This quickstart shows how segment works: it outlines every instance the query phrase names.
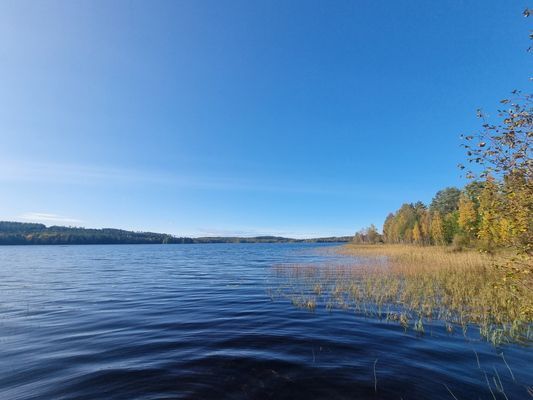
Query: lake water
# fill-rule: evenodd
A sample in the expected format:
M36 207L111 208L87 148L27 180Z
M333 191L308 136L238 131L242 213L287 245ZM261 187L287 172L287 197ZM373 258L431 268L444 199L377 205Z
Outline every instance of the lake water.
M207 244L203 245L63 246L0 247L0 399L398 399L529 399L528 387L533 386L533 354L530 348L513 345L498 348L479 340L468 340L461 334L447 334L439 325L422 335L402 329L398 324L370 318L348 311L317 308L314 312L294 307L288 299L271 298L268 292L273 283L272 266L282 263L330 263L351 261L324 249L332 245L300 244Z

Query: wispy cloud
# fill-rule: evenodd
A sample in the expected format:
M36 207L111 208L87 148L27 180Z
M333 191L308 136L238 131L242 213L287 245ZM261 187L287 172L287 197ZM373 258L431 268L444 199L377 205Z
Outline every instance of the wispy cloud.
M25 221L38 222L48 224L52 223L55 224L77 224L82 222L81 220L56 214L35 212L25 212L17 218Z
M0 163L0 181L48 183L53 184L98 185L139 185L159 185L194 189L250 191L290 193L305 193L323 195L345 195L356 188L337 187L290 181L284 182L270 182L260 179L249 179L237 177L204 176L185 173L175 174L158 171L74 164L27 162L3 160Z

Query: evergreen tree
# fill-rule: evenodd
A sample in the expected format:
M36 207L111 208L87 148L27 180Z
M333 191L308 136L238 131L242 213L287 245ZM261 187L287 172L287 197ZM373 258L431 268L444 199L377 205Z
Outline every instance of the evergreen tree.
M460 190L454 187L449 187L444 189L437 192L431 203L430 208L430 212L439 212L442 217L457 210L458 209L459 199L461 194Z
M460 230L458 222L458 211L454 211L444 216L443 221L444 240L446 244L450 244L456 234L458 234Z

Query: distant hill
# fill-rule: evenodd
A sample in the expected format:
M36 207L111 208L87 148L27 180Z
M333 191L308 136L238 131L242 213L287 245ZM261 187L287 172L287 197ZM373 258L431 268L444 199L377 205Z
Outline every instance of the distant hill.
M197 238L179 237L167 234L147 232L136 232L110 228L98 229L91 229L76 227L52 226L47 227L43 224L0 221L0 245L37 245L96 244L182 244L205 243L285 243L308 242L347 242L352 240L352 236L308 239L296 239L272 236L242 237L201 237Z
M194 243L301 243L305 242L312 243L347 242L352 240L353 236L333 237L303 239L299 239L271 236L257 236L255 237L201 237L192 239Z
M0 221L0 244L5 245L57 244L150 244L173 243L193 243L192 239L175 237L171 235L147 232L135 232L116 229L90 229L74 227L52 226L48 227L42 224L11 222Z

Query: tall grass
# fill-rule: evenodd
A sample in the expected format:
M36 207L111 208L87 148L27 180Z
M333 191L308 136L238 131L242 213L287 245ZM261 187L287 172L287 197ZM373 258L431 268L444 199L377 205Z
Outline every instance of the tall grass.
M422 333L428 321L442 321L449 332L460 330L464 333L475 327L482 337L496 345L505 342L529 342L533 336L531 314L527 311L533 309L533 294L529 292L515 292L505 285L503 272L492 266L499 261L494 257L473 250L457 252L441 247L421 247L406 245L346 245L339 249L342 253L357 256L358 263L350 265L321 266L311 265L281 265L274 267L274 274L281 279L277 294L290 297L296 306L314 309L321 303L328 308L338 307L353 309L359 312L398 322L402 327Z

